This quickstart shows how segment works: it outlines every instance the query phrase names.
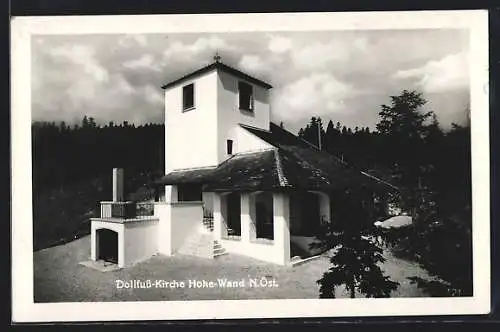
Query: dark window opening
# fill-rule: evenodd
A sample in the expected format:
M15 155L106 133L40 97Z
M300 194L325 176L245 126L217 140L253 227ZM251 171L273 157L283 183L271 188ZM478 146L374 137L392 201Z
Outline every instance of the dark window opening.
M118 264L118 233L111 230L105 229L100 229L96 231L97 239L98 260L102 260L116 264Z
M257 195L256 202L256 210L255 208L256 218L255 222L256 230L256 239L265 239L274 240L274 221L273 202L273 198L272 193L266 192Z
M241 201L240 194L236 193L232 193L227 195L227 231L229 236L241 236Z
M254 107L253 89L250 84L244 82L239 82L238 86L239 94L239 108L243 110L253 111Z
M187 110L193 108L194 108L194 83L193 83L183 87L183 110Z
M231 155L233 152L233 140L227 140L227 154Z
M202 186L199 184L181 184L183 185L178 185L177 189L178 193L178 200L179 202L188 201L202 201Z

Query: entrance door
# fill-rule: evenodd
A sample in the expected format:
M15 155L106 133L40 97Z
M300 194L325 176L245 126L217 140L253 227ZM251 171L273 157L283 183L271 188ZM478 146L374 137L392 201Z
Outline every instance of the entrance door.
M114 231L106 229L97 229L98 242L99 246L98 247L98 255L97 259L102 260L113 263L118 264L118 233Z
M320 209L319 198L317 194L306 192L303 197L302 212L302 231L303 235L310 236L314 235L318 229L320 225Z
M228 224L227 222L228 230L228 235L234 235L241 236L241 201L239 193L232 193L228 194L227 198Z

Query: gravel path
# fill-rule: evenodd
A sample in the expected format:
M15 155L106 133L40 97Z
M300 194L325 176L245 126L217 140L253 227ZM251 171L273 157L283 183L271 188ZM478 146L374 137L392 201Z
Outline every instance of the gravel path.
M159 255L153 257L132 267L116 271L103 273L78 264L89 259L90 253L90 235L66 244L34 252L34 286L35 302L74 302L97 301L148 301L181 300L280 299L302 299L319 297L318 286L316 282L329 267L328 257L323 257L295 267L284 267L261 262L247 257L230 254L211 260L186 256L167 257ZM414 264L396 258L386 252L387 261L382 268L392 279L400 283L399 289L393 293L393 297L419 297L427 295L414 285L410 285L406 278L413 276L427 277L426 272ZM142 282L137 288L118 288L117 280L128 281L138 280ZM225 279L239 283L236 287L222 287L217 285ZM189 280L201 282L214 282L199 288L190 286ZM251 287L249 279L255 279L258 287ZM346 293L339 289L337 297L347 297ZM139 288L147 285L148 279L151 284L151 288Z

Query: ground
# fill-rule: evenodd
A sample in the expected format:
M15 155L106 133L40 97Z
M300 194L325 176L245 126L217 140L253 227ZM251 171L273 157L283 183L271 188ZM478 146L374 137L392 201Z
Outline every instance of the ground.
M293 267L284 267L258 261L247 257L230 254L211 260L186 256L175 256L169 257L158 255L129 268L111 272L102 272L80 265L79 262L88 260L90 256L90 235L66 244L34 252L34 286L35 302L74 302L97 301L135 301L245 299L302 299L319 297L318 286L316 282L329 267L328 257L324 257ZM407 278L413 276L428 277L425 271L415 264L398 259L386 252L387 259L382 268L391 279L400 283L400 288L391 295L395 297L417 297L428 296L423 291L410 284ZM185 281L185 288L117 288L116 280L128 281L136 280L156 282L156 280ZM189 288L188 280L215 281L225 278L232 280L245 280L245 287L231 288L224 287L206 288ZM248 278L256 278L260 281L262 277L275 280L277 287L249 287ZM347 297L346 293L339 289L337 297Z

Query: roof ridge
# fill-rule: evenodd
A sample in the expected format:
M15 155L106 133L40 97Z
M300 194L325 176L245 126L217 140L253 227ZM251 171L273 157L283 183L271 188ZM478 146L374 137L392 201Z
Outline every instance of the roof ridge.
M293 136L298 139L302 142L318 151L323 151L319 149L319 147L304 139L283 128L275 123L271 121L270 123L280 130L283 131L288 134Z
M288 180L287 179L285 176L282 165L281 160L279 153L279 149L274 149L274 153L275 161L279 183L281 187L285 187L289 186Z
M189 79L205 73L209 72L213 70L221 70L225 72L239 77L252 83L263 87L267 89L271 89L273 87L269 84L260 79L245 73L239 69L230 66L221 62L214 62L202 67L194 70L180 77L162 85L162 89L166 89L178 84Z
M271 133L271 131L269 130L263 129L258 127L245 124L239 123L238 122L239 126L240 126L246 129L248 128L257 130L262 131L267 133Z

